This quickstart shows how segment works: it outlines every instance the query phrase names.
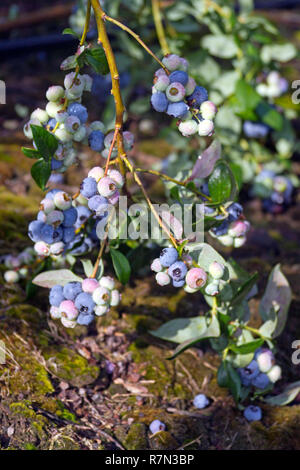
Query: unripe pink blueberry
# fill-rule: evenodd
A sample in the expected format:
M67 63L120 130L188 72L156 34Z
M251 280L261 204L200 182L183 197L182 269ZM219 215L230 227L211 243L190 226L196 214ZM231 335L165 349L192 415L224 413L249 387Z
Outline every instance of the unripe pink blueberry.
M201 104L200 111L202 115L202 117L206 120L211 120L215 117L217 112L217 108L213 102L209 101L206 101Z
M38 241L40 242L36 242L34 246L34 249L39 256L48 256L50 252L50 248L49 245L42 241Z
M92 296L94 301L97 305L107 305L110 303L111 295L110 291L106 288L101 286L94 291Z
M200 136L211 136L214 130L214 125L213 121L205 119L198 124L198 132Z
M44 110L40 108L36 108L31 114L30 118L32 119L36 119L42 124L48 123L49 117L48 113Z
M94 310L95 315L97 316L101 316L105 314L109 311L109 306L107 305L97 305Z
M168 100L172 102L177 102L182 101L185 95L185 88L181 83L177 82L174 82L170 84L166 90L166 95Z
M70 300L65 300L63 301L62 301L59 307L60 312L62 317L66 318L69 320L75 320L77 317L79 312L75 306L74 302Z
M62 211L58 210L54 210L47 215L46 223L55 227L57 227L62 223L64 219L64 215Z
M196 86L196 81L191 77L189 77L187 84L185 86L186 94L187 96L191 95L194 91Z
M240 237L245 235L248 231L250 227L250 223L248 221L238 220L230 224L228 232L229 235L233 237Z
M187 272L186 277L186 284L190 287L194 289L203 287L205 284L207 280L207 275L205 271L201 268L200 268L194 267L196 268L192 268Z
M116 191L117 187L115 181L109 177L105 176L107 177L103 177L99 182L97 187L98 189L99 194L105 197L111 197Z
M72 199L67 193L63 191L58 191L54 196L53 200L56 207L62 211L68 209L72 206Z
M108 176L115 182L118 188L120 188L122 187L124 183L124 179L122 175L119 171L114 169L110 169L108 172Z
M52 319L60 319L61 317L61 313L59 307L51 306L50 311L50 315Z
M163 92L166 90L170 83L170 81L169 77L165 74L160 74L159 76L155 76L154 81L154 86L157 91L159 91Z
M88 176L93 178L98 182L104 175L104 171L101 167L97 166L98 167L94 167L89 171Z
M162 62L166 68L170 71L174 71L180 68L181 64L182 64L181 59L178 55L174 54L167 54L162 60Z
M271 382L274 383L280 379L282 374L282 370L281 370L280 366L276 365L275 364L267 374Z
M209 267L209 274L215 279L220 279L223 277L224 273L224 265L215 261L216 262L211 263Z
M196 121L191 119L192 120L184 121L180 122L180 123L178 128L182 135L186 137L188 137L197 133L198 129L198 125Z
M89 293L93 293L99 286L99 282L95 279L91 278L86 278L88 279L84 279L82 283L82 290L85 292Z
M4 278L7 283L15 283L19 281L19 276L18 272L11 270L9 270L4 273Z
M160 262L160 260L161 259L157 258L155 259L154 259L151 265L151 270L158 273L159 272L163 270L163 268Z
M64 91L63 87L59 86L50 86L47 91L46 93L46 97L48 101L53 102L55 102L59 100L64 97Z
M119 304L120 300L120 294L118 290L115 289L111 291L111 296L110 305L113 307L117 306Z
M113 290L115 286L115 282L113 278L109 276L102 276L100 280L99 281L100 286L101 286L107 289L112 290Z
M165 286L171 283L171 279L167 273L163 272L158 272L155 277L157 282L160 286Z

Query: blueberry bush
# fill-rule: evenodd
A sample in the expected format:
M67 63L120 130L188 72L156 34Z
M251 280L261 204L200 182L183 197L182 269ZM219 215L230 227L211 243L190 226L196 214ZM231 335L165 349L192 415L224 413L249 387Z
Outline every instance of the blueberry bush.
M258 272L249 273L232 258L226 258L217 251L223 246L237 249L245 245L251 226L245 215L239 196L244 183L248 185L249 197L261 197L264 210L276 214L291 205L297 178L290 175L292 153L299 148L291 121L297 113L288 98L289 82L282 76L281 65L296 56L295 46L283 41L274 25L261 16L252 15L252 1L240 1L238 10L234 10L226 1L178 1L161 11L159 2L129 2L88 0L72 13L69 27L63 32L78 39L78 49L61 63L61 83L47 88L44 107L33 110L23 130L30 143L21 149L25 156L34 160L31 170L32 179L44 193L36 217L28 226L28 235L34 244L16 256L6 255L4 279L9 284L26 278L28 296L38 287L49 289L49 316L67 329L90 325L122 302L121 289L134 275L133 260L150 251L152 259L148 265L158 286L183 290L190 296L201 294L207 303L206 314L192 317L173 318L149 333L154 337L175 344L171 360L205 340L221 359L217 374L218 386L228 388L248 421L261 420L262 412L257 402L288 404L294 395L272 396L273 385L281 379L281 368L276 362L276 339L285 328L292 294L288 281L277 264L273 268L258 309L262 324L258 329L250 325L252 319L249 302L257 293ZM128 110L138 116L139 128L151 133L154 119L161 124L161 137L176 147L172 155L166 155L159 166L150 169L138 167L130 153L135 144L133 133L127 130L127 102L131 101ZM59 189L49 189L49 179L66 171L78 162L78 145L87 146L97 155L99 163L88 171L74 195ZM164 195L159 195L168 208L157 209L156 194L149 194L142 177L146 173L164 182ZM147 220L144 229L149 233L154 220L163 235L159 239L152 234L143 238L141 214L149 210L153 221ZM100 120L90 121L85 99L90 93ZM202 410L211 403L203 393L194 397L194 406ZM123 197L139 206L137 211L121 209ZM165 424L156 419L149 425L152 433L164 430ZM113 238L110 231L116 207L119 211L119 220ZM188 233L176 210L193 221ZM136 237L124 236L123 224L133 228ZM154 21L155 29L148 27ZM116 275L111 277L111 267Z

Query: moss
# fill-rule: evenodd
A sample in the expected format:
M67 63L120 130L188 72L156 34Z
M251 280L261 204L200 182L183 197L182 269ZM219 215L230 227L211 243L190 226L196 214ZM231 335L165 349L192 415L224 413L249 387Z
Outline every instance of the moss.
M39 438L43 438L45 434L45 427L48 422L44 416L37 414L34 410L29 407L30 401L26 401L24 402L15 402L10 404L10 409L14 415L19 415L29 420L32 428L34 432L36 432Z
M98 377L100 372L98 367L89 365L87 360L72 350L67 348L62 348L59 350L52 350L44 354L47 361L47 365L50 371L57 377L62 380L64 380L74 386L81 387L89 384L95 381Z
M178 447L178 443L171 434L170 432L166 431L160 431L153 435L150 440L152 448L158 450L173 450L177 448Z
M147 449L146 428L144 424L140 423L133 423L130 428L126 437L124 441L124 445L127 450L138 450Z

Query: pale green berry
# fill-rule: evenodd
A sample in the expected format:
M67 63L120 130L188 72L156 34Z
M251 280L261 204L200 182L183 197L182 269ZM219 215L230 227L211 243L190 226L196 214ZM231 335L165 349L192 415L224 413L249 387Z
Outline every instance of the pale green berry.
M51 101L47 103L46 107L46 111L50 117L55 118L58 112L62 110L64 106L63 103L60 103L52 102Z
M97 305L108 305L110 301L111 296L110 291L104 287L100 286L93 292L92 297L94 301Z
M216 262L211 263L209 267L209 274L215 279L220 279L223 277L224 273L224 265L215 261Z
M111 291L111 296L110 305L113 307L117 306L119 304L120 300L120 294L118 290L115 289Z
M63 87L59 86L52 86L50 87L49 87L46 93L46 97L49 102L55 102L59 100L64 97L64 91Z
M7 283L15 283L19 281L19 275L16 271L10 270L9 270L4 273L4 278Z
M92 177L93 178L98 182L104 175L104 170L100 167L99 166L91 169L88 174L88 177Z
M105 314L109 311L109 306L105 305L97 305L94 310L95 315L97 316L101 316Z
M48 123L49 117L48 113L44 110L40 108L36 108L31 114L31 119L36 119L42 124Z
M61 127L59 127L54 133L55 137L57 137L57 139L64 143L67 142L71 141L73 138L72 134L70 133L65 129Z
M234 238L233 242L233 246L236 248L238 248L242 246L246 243L246 237L244 236L240 236L242 237L238 237Z
M281 374L282 372L280 366L276 365L275 364L267 374L271 382L274 383L280 379L281 378Z
M99 281L100 286L101 286L107 289L112 290L113 290L115 286L115 282L113 278L109 276L103 276Z

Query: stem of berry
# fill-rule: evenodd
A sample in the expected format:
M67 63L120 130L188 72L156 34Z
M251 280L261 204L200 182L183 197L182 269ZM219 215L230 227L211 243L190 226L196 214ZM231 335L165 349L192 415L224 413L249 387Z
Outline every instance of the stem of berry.
M213 297L213 301L212 310L211 312L214 317L217 313L217 306L218 308L217 298L215 297Z
M104 175L105 177L107 174L110 163L111 156L116 140L120 129L116 125L113 137L109 151L109 152L106 163Z
M101 244L100 249L98 254L97 259L94 266L93 271L91 275L91 278L95 278L96 277L100 262L105 248L108 236L108 230L107 230Z
M164 55L170 54L171 51L170 51L165 34L162 21L161 13L160 9L159 0L152 0L152 7L153 17L155 25L157 35L160 45L161 48Z
M91 0L88 0L87 7L85 23L84 28L80 42L80 46L82 46L84 43L89 29L91 10Z
M128 27L119 21L115 19L110 17L104 13L104 14L103 18L112 23L116 25L125 31L133 37L147 52L150 55L154 58L165 71L168 75L170 73L168 69L165 66L160 60L136 33Z
M175 239L171 233L165 225L159 216L154 207L144 187L142 182L139 177L136 171L136 170L129 160L127 158L125 153L122 157L122 158L130 172L131 172L136 182L141 189L148 205L154 216L158 222L163 231L167 234L174 247L177 249L178 245Z

